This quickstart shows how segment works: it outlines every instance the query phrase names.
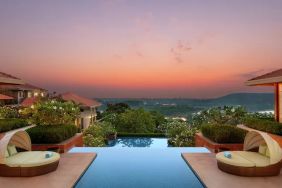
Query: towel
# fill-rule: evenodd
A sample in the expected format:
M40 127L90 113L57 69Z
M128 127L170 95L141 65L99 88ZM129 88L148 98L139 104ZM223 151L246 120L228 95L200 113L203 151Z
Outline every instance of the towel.
M52 157L53 153L49 152L45 154L45 158L49 158Z
M232 159L232 156L230 152L226 151L225 150L224 155L225 157L230 159L231 157Z

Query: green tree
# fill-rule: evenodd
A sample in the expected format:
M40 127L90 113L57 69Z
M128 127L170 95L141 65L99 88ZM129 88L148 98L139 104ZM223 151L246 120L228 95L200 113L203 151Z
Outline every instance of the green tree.
M154 132L154 131L156 127L155 122L150 112L144 111L144 109L130 109L132 110L128 110L118 116L118 120L116 125L116 129L120 132L143 133L149 133Z
M130 107L128 104L124 103L116 103L114 104L107 104L107 107L105 111L107 113L105 114L110 113L115 113L119 114L123 113L127 110L131 108Z

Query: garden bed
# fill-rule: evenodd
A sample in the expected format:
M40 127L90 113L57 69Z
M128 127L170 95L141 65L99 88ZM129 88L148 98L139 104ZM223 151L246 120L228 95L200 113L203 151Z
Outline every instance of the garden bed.
M228 150L232 151L237 150L243 150L243 143L218 143L214 142L211 140L203 136L202 133L196 133L195 136L195 146L198 147L205 147L211 151L212 152L217 153L221 151L225 151Z
M71 148L76 147L83 147L83 142L82 133L77 133L77 134L70 138L60 143L54 144L32 144L32 150L43 151L49 150L52 151L56 151L60 153L65 153L71 149Z
M16 129L25 127L29 125L27 121L23 119L11 118L7 119L0 119L0 133L10 131Z

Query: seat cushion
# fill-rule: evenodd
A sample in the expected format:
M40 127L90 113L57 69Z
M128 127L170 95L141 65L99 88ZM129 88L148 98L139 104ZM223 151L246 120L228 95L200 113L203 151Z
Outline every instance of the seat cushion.
M8 150L6 148L5 153L5 158L6 158L10 156Z
M58 161L60 158L60 154L59 154L55 152L51 152L52 154L53 155L49 158L45 158L46 153L50 153L50 151L29 151L27 152L20 152L15 155L6 158L6 165L10 166L11 167L33 167L40 166L52 163Z
M238 155L238 154L231 151L230 150L231 156L231 158L227 158L224 156L224 152L217 153L216 155L216 159L221 162L227 164L234 166L245 167L255 167L255 163L252 162L246 159L240 155Z
M8 145L7 149L8 151L10 156L17 154L17 151L15 145Z
M254 163L255 163L256 168L257 167L262 167L269 166L270 164L270 158L266 156L256 152L242 151L235 151L233 152L248 160Z

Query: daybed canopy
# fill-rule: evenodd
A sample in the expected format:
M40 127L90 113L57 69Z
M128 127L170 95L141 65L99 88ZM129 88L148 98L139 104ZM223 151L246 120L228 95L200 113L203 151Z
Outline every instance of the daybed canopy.
M0 164L5 164L5 152L9 143L10 144L17 146L16 147L24 149L30 151L31 149L31 140L27 132L23 130L16 130L14 131L8 132L4 134L4 135L0 141Z
M269 150L270 158L270 164L274 164L280 161L281 160L282 152L280 147L278 143L274 140L266 133L258 131L249 131L246 136L244 142L244 150L250 150L259 147L260 145L265 143L267 146Z

